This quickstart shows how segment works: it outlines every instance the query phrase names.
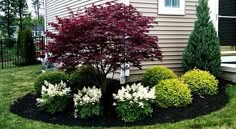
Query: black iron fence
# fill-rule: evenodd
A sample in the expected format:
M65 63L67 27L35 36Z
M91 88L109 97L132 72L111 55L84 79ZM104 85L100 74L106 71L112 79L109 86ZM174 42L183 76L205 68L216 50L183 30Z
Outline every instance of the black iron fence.
M20 52L20 46L17 40L2 40L4 39L0 40L0 70L8 68L12 68L20 66L22 66L23 63L24 65L24 61L25 61ZM36 50L35 52L36 58L37 59L41 58L44 54L45 46L44 37L33 37Z
M39 37L34 37L33 40L34 38L34 42L36 49L36 58L40 58L44 57L45 51L45 37L41 36Z

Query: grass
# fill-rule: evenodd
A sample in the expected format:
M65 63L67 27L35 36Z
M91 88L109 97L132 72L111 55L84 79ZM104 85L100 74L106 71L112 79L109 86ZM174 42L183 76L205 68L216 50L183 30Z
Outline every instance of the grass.
M2 70L0 70L0 129L79 129L85 127L75 127L77 126L72 127L60 125L56 125L45 123L39 121L35 121L23 118L20 117L14 114L9 111L9 106L13 101L19 97L23 96L29 92L33 91L33 83L35 78L39 73L41 66L37 65L32 66L17 68ZM218 111L205 116L198 117L194 119L181 121L181 122L174 123L158 124L150 126L123 127L117 127L113 129L125 128L144 129L200 129L235 129L236 127L236 85L227 88L227 92L230 98L230 102L222 109Z

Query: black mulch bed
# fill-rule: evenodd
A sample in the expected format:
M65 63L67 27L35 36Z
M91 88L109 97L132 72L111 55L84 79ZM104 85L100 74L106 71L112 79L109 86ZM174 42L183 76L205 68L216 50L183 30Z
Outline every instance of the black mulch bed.
M114 114L114 109L110 109L113 115L108 115L101 117L97 117L86 119L75 119L72 111L65 113L63 112L52 115L39 110L36 106L36 97L35 93L30 93L19 99L14 102L10 107L10 111L22 117L26 118L45 122L50 123L65 125L73 126L96 127L119 127L123 126L144 125L151 125L159 123L176 122L187 119L191 119L195 118L199 116L205 115L218 110L222 108L226 105L228 101L228 97L225 92L225 86L230 83L220 79L219 91L218 95L211 96L207 96L204 98L196 96L193 96L193 103L186 107L182 108L154 109L153 116L150 118L146 118L143 120L132 123L125 123L119 120ZM110 86L116 86L116 88L112 88L117 90L119 82L114 81L110 81Z

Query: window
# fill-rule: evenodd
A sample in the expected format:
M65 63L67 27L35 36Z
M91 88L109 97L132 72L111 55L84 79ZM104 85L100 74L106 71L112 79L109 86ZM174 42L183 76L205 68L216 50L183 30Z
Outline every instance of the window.
M179 1L181 0L165 0L165 7L179 8L180 6Z
M159 14L175 15L184 15L185 13L185 0L159 0L159 5L158 10Z

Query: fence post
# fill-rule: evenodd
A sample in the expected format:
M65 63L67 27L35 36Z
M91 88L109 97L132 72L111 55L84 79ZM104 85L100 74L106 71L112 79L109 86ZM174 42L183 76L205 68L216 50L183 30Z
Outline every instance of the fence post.
M43 53L45 48L44 39L43 35L41 38L42 46L41 54L43 55L45 53Z
M3 42L4 41L0 40L0 44L1 54L1 63L0 61L2 69L4 68L3 61Z

